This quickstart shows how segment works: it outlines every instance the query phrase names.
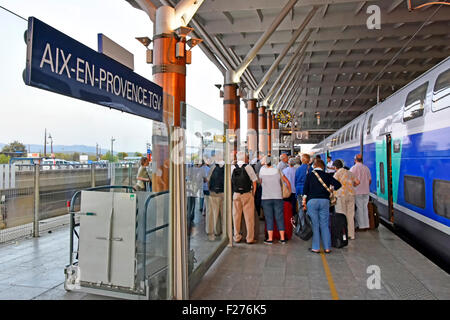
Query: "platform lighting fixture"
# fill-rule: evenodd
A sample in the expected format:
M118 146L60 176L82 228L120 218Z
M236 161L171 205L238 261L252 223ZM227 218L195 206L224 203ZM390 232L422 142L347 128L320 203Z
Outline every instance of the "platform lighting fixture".
M189 47L190 48L189 51L197 45L201 43L202 41L203 43L203 40L198 38L190 38L186 43Z
M175 34L176 33L178 37L182 38L186 38L187 35L193 31L193 28L182 26L174 30Z
M153 40L148 37L138 37L134 38L136 39L146 47L146 60L147 64L152 64L153 62L153 50L148 48L152 41Z

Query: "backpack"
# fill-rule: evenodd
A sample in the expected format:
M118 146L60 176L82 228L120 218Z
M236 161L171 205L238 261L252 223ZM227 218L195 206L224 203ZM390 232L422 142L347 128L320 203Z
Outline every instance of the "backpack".
M233 171L231 179L232 185L232 192L236 192L241 194L246 193L251 191L252 186L252 182L245 169L246 165L247 164L243 164L240 168L236 165Z
M217 163L216 166L212 169L213 171L210 178L209 183L209 190L216 193L223 193L224 191L224 170L225 166L220 167Z

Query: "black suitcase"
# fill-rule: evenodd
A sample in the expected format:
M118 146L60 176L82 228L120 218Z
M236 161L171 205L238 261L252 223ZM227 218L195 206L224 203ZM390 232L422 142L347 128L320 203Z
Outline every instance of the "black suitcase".
M330 215L331 237L331 245L336 248L340 248L344 247L348 245L348 239L347 220L345 215L340 213L333 213Z

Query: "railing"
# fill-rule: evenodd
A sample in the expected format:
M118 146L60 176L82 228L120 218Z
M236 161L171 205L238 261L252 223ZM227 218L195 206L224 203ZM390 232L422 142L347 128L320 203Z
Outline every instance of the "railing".
M11 240L14 233L18 238L29 236L28 229L28 224L33 222L34 236L39 236L39 221L64 215L68 212L67 203L77 190L84 189L98 185L135 185L138 167L137 163L122 162L124 163L94 164L62 164L58 165L48 164L26 164L0 165L0 243ZM4 236L2 230L14 228L14 232L8 232L8 236ZM22 227L25 232L19 232Z

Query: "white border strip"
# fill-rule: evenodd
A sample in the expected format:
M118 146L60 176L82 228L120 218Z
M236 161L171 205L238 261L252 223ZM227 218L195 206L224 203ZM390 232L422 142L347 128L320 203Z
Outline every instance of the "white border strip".
M434 228L445 233L445 234L450 235L450 227L447 226L429 218L425 216L415 212L412 210L395 203L394 204L394 208L401 211L402 212ZM394 216L394 221L395 219L395 214Z

